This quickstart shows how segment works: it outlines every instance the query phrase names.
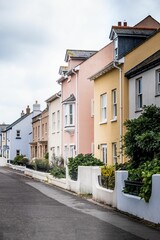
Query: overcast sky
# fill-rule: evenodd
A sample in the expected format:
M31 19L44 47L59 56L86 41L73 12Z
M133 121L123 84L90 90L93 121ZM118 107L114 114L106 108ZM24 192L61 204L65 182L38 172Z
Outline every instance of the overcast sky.
M0 124L4 122L9 124L18 119L22 110L25 110L28 104L31 108L36 99L41 105L41 111L46 107L45 100L61 89L56 81L60 77L58 73L60 65L65 65L64 58L66 49L99 50L109 43L109 34L112 25L117 25L117 22L126 20L131 27L149 15L160 21L159 7L159 0L91 0L0 0Z

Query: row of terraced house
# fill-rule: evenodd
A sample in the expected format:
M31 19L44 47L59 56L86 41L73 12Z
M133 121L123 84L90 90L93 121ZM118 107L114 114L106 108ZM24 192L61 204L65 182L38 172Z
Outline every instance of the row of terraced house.
M125 133L124 123L126 119L131 119L136 118L141 114L143 106L154 104L160 107L160 23L149 15L134 26L128 26L126 22L118 22L118 26L112 26L109 37L110 41L105 47L98 51L66 49L65 60L67 66L60 66L59 71L60 77L57 81L61 88L59 92L55 93L46 100L46 109L40 112L40 105L36 102L33 106L33 110L31 113L28 105L26 113L22 112L21 117L2 131L2 143L3 155L9 159L13 159L17 155L21 154L26 155L29 159L38 158L43 158L47 152L51 162L55 157L63 157L66 164L68 157L73 157L80 153L86 154L91 153L97 158L108 164L120 163L126 160L122 150L122 142L121 140Z

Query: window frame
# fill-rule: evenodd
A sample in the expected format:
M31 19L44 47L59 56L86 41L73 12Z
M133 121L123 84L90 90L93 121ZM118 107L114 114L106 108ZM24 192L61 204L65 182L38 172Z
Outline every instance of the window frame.
M56 116L54 115L56 115L54 111L52 114L52 133L55 133L56 129Z
M106 163L107 165L107 144L101 144L101 154L102 158L101 158L105 165Z
M156 91L156 96L160 96L160 69L157 69L156 72L156 80L155 78L156 82L156 86L155 93Z
M16 130L16 139L21 139L21 130Z
M141 111L143 106L143 98L142 83L142 77L140 77L136 79L136 111Z
M112 119L115 120L117 119L117 89L113 89L112 92Z
M117 162L117 144L118 143L114 142L112 144L112 156L113 164L115 165Z
M65 110L64 108L64 126L67 127L74 126L74 103L66 103L64 106Z
M100 102L101 106L101 121L102 123L107 122L107 93L103 93L105 94L101 94L100 97L100 101L101 103Z

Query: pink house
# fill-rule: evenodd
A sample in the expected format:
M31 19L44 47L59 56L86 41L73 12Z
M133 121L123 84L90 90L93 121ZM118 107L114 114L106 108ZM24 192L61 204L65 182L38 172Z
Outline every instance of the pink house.
M61 84L62 102L62 155L66 161L68 157L73 157L78 154L81 153L85 154L90 153L94 153L94 123L93 119L94 115L94 96L93 81L89 81L89 77L105 66L113 60L113 44L111 43L105 47L98 52L94 51L74 50L66 50L65 60L68 64L68 68L64 67L60 67L60 72L61 78L57 82Z

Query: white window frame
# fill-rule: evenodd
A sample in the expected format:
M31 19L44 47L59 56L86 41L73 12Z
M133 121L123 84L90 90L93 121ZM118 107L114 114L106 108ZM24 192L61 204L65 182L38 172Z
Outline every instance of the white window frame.
M137 110L142 110L143 102L142 86L142 77L138 78L136 80L136 110L139 111Z
M65 128L66 127L70 126L74 126L74 104L73 103L69 103L64 105L65 109L65 113L64 118L65 116L64 123Z
M113 164L115 165L117 162L117 143L115 142L113 143L112 144L112 154Z
M57 113L57 132L60 132L60 110L58 110Z
M117 59L118 55L118 38L117 36L114 40L114 59Z
M112 92L112 114L113 112L112 116L113 120L116 120L117 118L117 89L113 89Z
M101 144L102 160L104 163L105 164L107 164L107 144Z
M101 98L101 121L102 123L107 122L107 94L105 93L100 96Z
M70 157L74 158L75 156L75 150L76 148L74 144L70 144L70 150L69 148L70 153Z
M56 115L54 111L52 114L52 133L55 133L56 129Z
M156 71L156 95L160 95L160 69L159 69L157 70Z

